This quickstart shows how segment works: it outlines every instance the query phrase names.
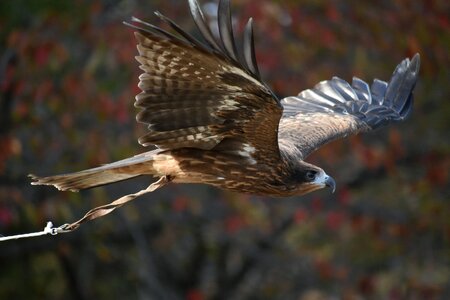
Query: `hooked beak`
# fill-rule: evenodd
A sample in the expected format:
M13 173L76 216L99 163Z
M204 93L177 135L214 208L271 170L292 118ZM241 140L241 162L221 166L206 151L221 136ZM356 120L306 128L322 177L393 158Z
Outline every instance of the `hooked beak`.
M334 179L332 177L327 175L325 178L325 186L326 186L332 189L332 193L334 193L336 188L336 183Z

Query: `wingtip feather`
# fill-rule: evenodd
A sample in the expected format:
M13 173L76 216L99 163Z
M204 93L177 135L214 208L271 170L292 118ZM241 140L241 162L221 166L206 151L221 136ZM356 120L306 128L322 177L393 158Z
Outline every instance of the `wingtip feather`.
M220 0L218 7L218 15L219 33L221 37L221 41L222 45L226 52L230 57L236 61L238 61L238 57L234 37L232 23L230 1L228 0Z
M287 101L283 99L283 104L286 105L285 116L293 116L301 111L308 112L326 112L330 109L336 113L350 114L360 121L365 122L372 130L388 124L393 121L401 121L408 117L412 111L414 98L413 93L418 77L420 66L420 55L416 53L411 60L407 58L398 64L394 71L390 81L386 82L376 79L373 82L370 88L367 83L355 77L351 87L346 82L334 76L331 80L321 82L312 89L306 90L302 92L296 97L289 97L298 101ZM352 93L348 92L349 89Z
M418 53L416 53L413 57L410 62L410 68L414 74L418 75L420 68L421 61L420 54Z
M211 47L217 51L221 53L222 49L217 42L212 33L207 23L206 22L204 15L199 4L196 0L189 0L188 4L189 4L190 11L195 23L196 23L197 27L206 41L209 45Z
M385 105L392 107L395 111L400 112L404 111L404 107L408 106L409 102L413 100L412 94L416 84L418 77L420 66L420 54L415 54L411 61L409 58L404 59L396 68L390 80L386 91L385 98Z
M253 74L259 78L261 76L260 75L256 58L254 41L253 22L253 18L249 18L249 19L245 27L244 34L243 48L244 58L245 63L247 67Z

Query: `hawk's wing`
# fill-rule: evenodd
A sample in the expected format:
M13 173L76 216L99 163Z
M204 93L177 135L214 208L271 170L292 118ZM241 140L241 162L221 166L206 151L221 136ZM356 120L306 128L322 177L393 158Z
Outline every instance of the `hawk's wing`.
M281 146L291 150L298 150L300 155L303 159L322 145L333 140L363 131L369 131L394 121L400 121L406 118L412 110L413 98L413 90L417 81L420 63L420 58L417 53L412 60L405 59L398 65L388 83L375 79L370 87L367 83L358 78L354 78L351 85L342 79L335 77L330 80L321 82L312 89L305 90L295 97L288 97L281 100L284 111L279 127L279 141Z
M220 1L218 12L219 38L214 36L203 15L196 0L189 0L191 13L205 43L200 42L169 19L159 13L155 13L173 29L176 35L165 31L158 27L133 18L134 24L126 24L137 29L136 35L139 54L136 58L141 64L140 68L145 72L140 77L139 87L142 91L136 98L135 106L142 109L137 116L138 121L149 125L149 132L138 140L144 146L155 145L161 149L196 148L209 150L221 143L220 148L248 156L249 152L254 152L253 160L265 156L278 157L277 129L282 112L282 108L278 100L267 86L261 81L255 58L252 23L250 18L244 33L243 49L238 49L234 40L230 13L229 0Z

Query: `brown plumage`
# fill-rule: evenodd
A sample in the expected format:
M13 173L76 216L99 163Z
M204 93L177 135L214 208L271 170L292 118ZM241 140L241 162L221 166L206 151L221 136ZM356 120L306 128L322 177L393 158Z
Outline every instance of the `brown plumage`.
M398 65L389 82L375 80L371 86L356 77L351 84L339 78L321 82L312 89L303 91L297 96L278 99L266 84L261 80L255 58L252 23L250 18L245 30L242 50L237 48L232 31L229 0L219 1L218 18L219 37L213 34L196 0L188 0L191 13L205 42L200 42L169 19L157 12L159 17L170 25L174 34L135 18L128 25L134 28L140 54L136 58L144 72L140 77L139 87L142 91L136 98L135 106L141 109L137 116L137 120L148 125L149 132L138 140L144 146L155 145L157 149L120 161L96 168L74 173L40 178L32 175L35 184L53 185L61 190L79 190L143 175L166 178L170 181L180 183L203 183L234 191L273 196L301 195L328 186L334 190L336 182L319 167L307 163L303 160L313 151L327 142L352 134L377 128L393 121L400 121L407 117L412 108L413 98L412 94L418 75L420 58L417 53L411 61L406 59Z

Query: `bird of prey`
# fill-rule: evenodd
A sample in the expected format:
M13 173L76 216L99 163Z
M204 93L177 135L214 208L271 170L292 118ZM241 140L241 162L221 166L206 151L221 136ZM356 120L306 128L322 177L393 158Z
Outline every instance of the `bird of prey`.
M298 95L279 99L261 78L255 56L252 18L248 22L243 33L243 42L238 44L235 39L232 26L229 0L219 0L217 16L218 28L211 28L196 0L188 0L190 12L198 28L202 41L187 32L167 17L156 11L157 16L170 26L170 32L136 18L125 24L134 28L139 54L136 58L143 72L140 76L139 88L143 91L136 96L135 106L141 110L136 117L137 121L148 125L148 132L138 140L143 147L156 146L153 150L119 161L95 168L73 173L47 177L32 176L34 185L52 185L61 190L76 191L144 175L152 176L159 179L157 188L169 182L180 183L202 183L233 191L278 197L301 195L326 187L335 188L335 180L322 169L305 161L309 154L326 143L349 135L372 130L396 121L402 121L410 114L413 104L413 91L418 77L420 58L417 53L410 61L407 57L397 66L388 82L375 79L370 86L359 78L354 78L351 84L337 77L318 83L315 87L302 91Z

